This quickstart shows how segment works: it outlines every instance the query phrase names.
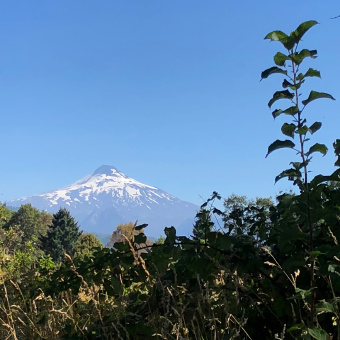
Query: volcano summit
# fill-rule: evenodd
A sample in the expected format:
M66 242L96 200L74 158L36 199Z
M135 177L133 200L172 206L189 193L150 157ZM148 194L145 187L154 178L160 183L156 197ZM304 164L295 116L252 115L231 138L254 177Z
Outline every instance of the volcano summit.
M164 227L175 226L179 235L187 235L191 233L195 215L199 208L195 205L181 200L160 189L137 181L127 176L112 166L104 165L96 169L93 173L69 186L42 194L25 197L6 202L8 206L18 206L29 203L39 209L54 213L61 207L67 208L79 223L81 229L89 232L110 233L121 223L125 223L138 221L138 224L149 223L145 231L148 236L158 237L163 233Z

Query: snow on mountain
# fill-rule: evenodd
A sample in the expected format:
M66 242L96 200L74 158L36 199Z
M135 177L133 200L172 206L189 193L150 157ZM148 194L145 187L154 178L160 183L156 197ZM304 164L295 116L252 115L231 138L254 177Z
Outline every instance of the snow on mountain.
M190 235L193 223L198 207L191 203L183 201L155 187L141 183L127 176L112 166L103 165L88 176L64 188L42 194L30 196L6 202L9 206L19 206L30 202L36 208L54 213L61 207L67 208L79 223L80 227L86 231L93 231L101 233L112 233L118 224L138 221L138 224L149 223L145 231L147 235L157 237L163 234L164 227L175 226L179 235Z

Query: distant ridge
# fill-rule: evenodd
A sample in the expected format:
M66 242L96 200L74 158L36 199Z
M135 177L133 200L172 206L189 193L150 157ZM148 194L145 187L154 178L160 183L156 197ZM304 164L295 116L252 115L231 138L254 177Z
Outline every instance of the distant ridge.
M79 223L82 229L89 232L110 233L116 228L118 224L138 221L139 224L149 223L149 225L145 231L148 236L158 237L163 234L164 227L175 226L179 234L187 235L191 233L195 215L199 208L194 204L183 201L156 187L144 184L127 176L112 165L102 165L89 175L61 189L8 201L7 205L15 207L28 203L39 209L54 213L61 207L67 208Z

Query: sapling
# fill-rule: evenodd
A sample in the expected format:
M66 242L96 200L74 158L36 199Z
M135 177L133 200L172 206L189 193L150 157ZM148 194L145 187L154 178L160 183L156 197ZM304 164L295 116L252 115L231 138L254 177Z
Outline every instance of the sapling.
M261 80L268 77L273 74L281 74L284 78L282 85L283 90L276 91L268 103L269 109L279 100L285 99L291 102L289 106L281 109L277 108L272 113L274 119L283 114L289 117L289 121L283 123L281 130L288 139L274 141L268 148L267 156L275 150L283 148L289 148L294 150L299 156L299 160L291 162L292 167L283 171L275 178L276 182L283 178L287 178L299 187L303 205L301 209L301 214L306 214L306 224L309 235L309 254L308 259L309 263L311 296L310 301L310 314L309 329L313 329L317 326L316 309L315 274L314 234L313 236L315 220L314 222L311 216L311 212L310 181L308 177L308 168L313 153L318 152L324 155L328 152L325 144L315 143L309 146L310 137L316 133L322 126L322 122L316 121L311 124L307 123L305 112L306 108L312 101L323 98L335 100L330 94L311 90L307 98L300 100L301 90L306 80L310 77L321 77L318 70L311 68L306 69L302 72L302 68L307 58L315 59L317 56L317 51L308 49L299 49L299 45L304 34L312 27L318 24L315 20L311 20L302 23L292 32L288 35L281 31L273 31L266 35L265 39L280 42L285 49L285 53L277 52L274 57L274 66L262 72L261 76Z

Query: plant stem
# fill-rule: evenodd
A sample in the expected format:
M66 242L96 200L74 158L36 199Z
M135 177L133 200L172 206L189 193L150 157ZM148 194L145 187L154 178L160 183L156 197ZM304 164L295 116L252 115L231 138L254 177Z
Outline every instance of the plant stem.
M304 151L304 144L305 140L302 134L298 133L299 136L300 148L299 154L300 153L302 160L303 167L304 173L304 187L306 196L307 210L307 220L309 232L309 245L310 253L313 252L313 229L311 219L310 199L310 195L308 181L308 176L306 159L306 155ZM315 263L314 259L312 255L310 255L310 276L311 300L310 323L310 327L314 326L316 322L316 296L315 292L313 288L315 285L315 277L314 273L315 269ZM303 121L301 118L302 111L299 107L299 95L297 87L297 74L296 65L292 59L292 64L293 80L295 88L295 104L298 110L297 117L297 128L300 129L303 125Z

